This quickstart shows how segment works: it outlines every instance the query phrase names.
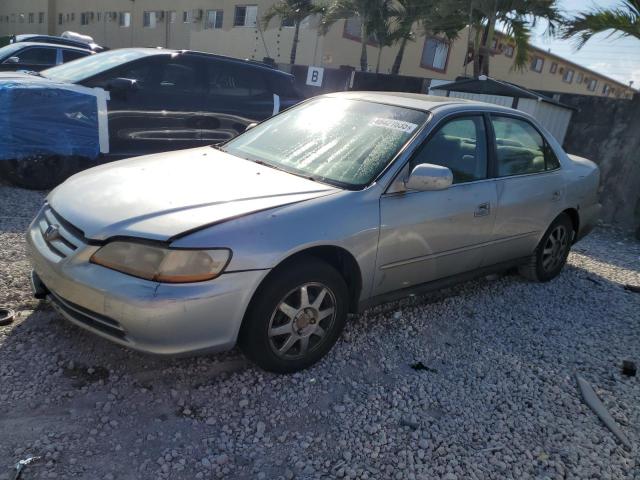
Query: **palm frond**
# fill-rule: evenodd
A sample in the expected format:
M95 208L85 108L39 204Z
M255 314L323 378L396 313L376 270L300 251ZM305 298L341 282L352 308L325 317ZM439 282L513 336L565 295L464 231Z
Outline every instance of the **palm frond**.
M596 34L610 31L609 36L616 35L623 37L631 36L640 39L640 0L625 0L620 7L611 9L598 8L593 11L579 14L563 25L562 37L565 39L575 38L577 50L581 48Z

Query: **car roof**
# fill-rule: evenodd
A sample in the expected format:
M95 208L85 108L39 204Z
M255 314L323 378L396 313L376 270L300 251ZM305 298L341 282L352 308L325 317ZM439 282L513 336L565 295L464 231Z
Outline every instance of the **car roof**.
M36 42L41 43L52 43L72 46L76 46L80 48L92 49L93 48L103 48L94 43L89 43L69 38L59 36L43 34L18 34L13 36L13 43Z
M449 112L475 110L497 111L511 113L517 113L525 115L524 113L510 108L484 102L468 100L459 98L437 96L417 93L395 92L353 91L349 92L338 92L328 94L324 96L336 97L380 103L430 112L445 110Z
M181 50L167 49L160 47L155 48L149 47L135 47L119 49L117 50L132 50L156 54L157 55L174 55L178 54L208 58L231 62L241 65L254 67L273 74L291 77L289 73L273 68L266 64L258 61L247 59L242 59L234 57L211 53L191 50Z
M18 42L11 45L18 45L22 47L35 46L41 46L55 48L61 48L83 52L92 53L90 48L77 47L72 45L67 45L54 43L38 42L32 42Z

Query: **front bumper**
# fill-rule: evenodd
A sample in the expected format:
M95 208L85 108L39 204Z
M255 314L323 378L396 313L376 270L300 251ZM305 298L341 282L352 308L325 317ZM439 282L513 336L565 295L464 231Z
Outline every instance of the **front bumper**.
M58 311L71 322L94 333L117 343L143 352L171 355L190 354L228 350L235 345L242 320L252 295L268 271L255 271L226 273L211 281L191 284L162 284L133 277L90 263L89 258L99 247L83 244L62 259L44 239L38 217L30 226L27 236L27 243L35 274L32 280L36 292L44 293Z

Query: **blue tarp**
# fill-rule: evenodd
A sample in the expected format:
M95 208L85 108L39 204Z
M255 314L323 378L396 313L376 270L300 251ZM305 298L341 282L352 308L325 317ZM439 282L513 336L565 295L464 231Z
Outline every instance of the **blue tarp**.
M27 80L8 79L0 82L0 160L18 159L36 156L46 156L53 155L86 157L92 159L96 158L100 153L97 100L93 94L82 92L82 87L60 85L45 79L34 78Z

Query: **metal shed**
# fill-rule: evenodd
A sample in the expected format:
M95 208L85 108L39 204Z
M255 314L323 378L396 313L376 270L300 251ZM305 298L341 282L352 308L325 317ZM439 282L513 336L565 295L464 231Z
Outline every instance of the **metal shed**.
M562 144L564 140L574 108L564 104L552 98L517 85L483 76L477 78L465 79L448 83L440 84L430 89L430 93L436 95L466 99L485 102L513 108L530 114L535 118Z

